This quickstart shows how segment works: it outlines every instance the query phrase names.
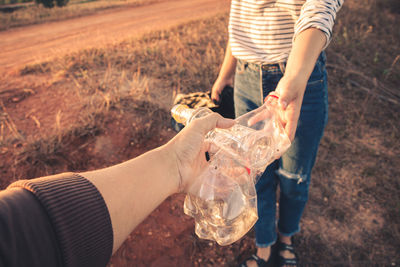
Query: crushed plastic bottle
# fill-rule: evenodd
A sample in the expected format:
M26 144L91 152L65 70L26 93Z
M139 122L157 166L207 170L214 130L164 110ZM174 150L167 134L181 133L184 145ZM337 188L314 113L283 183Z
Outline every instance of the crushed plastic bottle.
M184 212L195 219L195 232L200 238L214 240L220 245L228 245L238 240L248 232L258 219L257 212L257 205L255 185L246 168L226 154L221 149L211 160L209 166L197 179L197 185L192 186L184 201Z
M282 155L287 149L291 143L278 119L277 104L277 96L270 95L265 103L259 108L243 115L236 119L236 124L232 127L228 129L215 129L207 134L206 139L235 158L245 166L257 173ZM200 118L212 113L210 109L202 107L203 108L192 109L185 105L175 105L171 111L173 118L179 123L186 125L195 119Z
M275 93L268 95L264 104L260 107L235 119L238 125L254 130L254 132L246 141L251 144L251 150L254 156L249 158L251 160L247 165L251 170L255 180L257 181L260 176L264 171L267 166L275 160L281 157L286 150L290 147L291 142L284 129L281 123L281 116L278 101L279 97Z
M228 129L217 129L210 131L205 138L218 148L212 156L207 167L196 180L195 184L190 188L184 203L184 212L195 219L195 232L200 238L214 240L221 245L228 245L238 240L248 232L258 219L255 184L267 165L282 155L290 145L289 139L280 123L277 105L277 96L271 95L261 107L246 114L236 119L236 124ZM206 108L191 109L184 105L175 105L171 111L173 118L178 122L186 125L197 119L213 112Z

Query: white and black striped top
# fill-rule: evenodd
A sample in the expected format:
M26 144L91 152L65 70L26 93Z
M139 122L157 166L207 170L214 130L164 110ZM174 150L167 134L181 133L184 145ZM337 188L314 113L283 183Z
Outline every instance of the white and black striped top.
M341 8L344 0L232 0L231 7L229 25L229 35L232 53L235 57L249 62L267 64L283 62L287 60L293 41L298 34L304 30L311 27L317 28L321 30L325 33L327 40L325 48L329 43L332 34L332 30L337 11Z

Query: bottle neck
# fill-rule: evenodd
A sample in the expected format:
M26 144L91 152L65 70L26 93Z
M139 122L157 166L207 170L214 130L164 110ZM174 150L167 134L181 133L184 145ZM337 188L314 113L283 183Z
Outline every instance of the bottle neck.
M177 104L179 105L175 105L171 110L171 114L173 118L174 118L176 122L186 125L189 121L193 114L195 110L188 107L188 106L181 104Z

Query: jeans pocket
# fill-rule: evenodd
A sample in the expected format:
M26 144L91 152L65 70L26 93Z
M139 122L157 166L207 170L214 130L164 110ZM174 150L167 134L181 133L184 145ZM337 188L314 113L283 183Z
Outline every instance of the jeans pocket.
M239 75L242 74L246 71L247 67L247 63L245 61L238 59L237 62L236 69L236 73L234 73Z
M324 82L323 77L322 75L320 79L312 79L312 80L310 79L307 83L307 88L310 87L314 88L312 89L317 88L317 90L319 86L322 86L323 82ZM309 90L311 90L310 88Z

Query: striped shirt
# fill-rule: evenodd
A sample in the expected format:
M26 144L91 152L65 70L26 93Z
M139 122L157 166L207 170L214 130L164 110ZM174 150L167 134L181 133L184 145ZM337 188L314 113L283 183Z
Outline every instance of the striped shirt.
M229 23L229 36L232 53L234 57L250 62L262 64L269 64L282 62L286 61L290 52L293 41L299 33L310 27L317 28L326 34L327 41L324 50L328 45L332 35L332 30L336 14L341 7L344 0L232 0Z

